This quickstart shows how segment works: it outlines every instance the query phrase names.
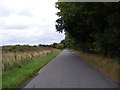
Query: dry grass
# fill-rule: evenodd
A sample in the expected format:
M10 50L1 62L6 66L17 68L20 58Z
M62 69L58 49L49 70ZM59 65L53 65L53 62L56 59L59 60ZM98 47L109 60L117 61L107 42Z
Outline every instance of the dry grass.
M48 63L54 58L62 51L60 50L58 50L52 53L47 55L40 58L37 58L36 60L29 62L25 64L23 64L22 63L21 68L17 67L12 68L14 69L10 69L7 71L2 73L2 86L3 90L10 89L12 90L12 88L22 88L23 82L24 84L26 80L32 77L36 74L37 74L38 71Z
M75 51L81 58L91 64L97 68L102 72L113 79L115 81L118 83L120 83L120 79L119 81L120 75L119 76L120 72L120 70L119 72L120 66L118 64L118 59L107 58L103 56L92 54L85 53L77 51Z
M51 49L47 50L43 50L37 51L33 51L19 52L15 52L17 53L11 52L3 53L2 56L2 70L3 72L10 69L11 68L15 66L19 66L24 63L26 63L32 60L36 60L34 59L39 58L43 56L47 56L46 55L51 53L55 51L54 49Z

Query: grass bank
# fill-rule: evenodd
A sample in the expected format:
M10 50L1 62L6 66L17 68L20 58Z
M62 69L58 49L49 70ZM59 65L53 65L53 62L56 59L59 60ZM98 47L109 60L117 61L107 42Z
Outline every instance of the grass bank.
M39 59L34 60L26 64L24 64L19 67L14 67L14 68L9 70L5 72L3 72L2 77L2 88L19 88L23 82L24 82L29 78L31 77L37 72L45 65L59 54L61 51L56 51L58 52L54 52L50 54Z
M111 58L107 58L103 56L94 54L85 53L78 51L73 50L81 57L81 58L90 64L91 64L97 68L99 70L108 76L112 78L115 82L120 83L120 79L119 81L120 75L119 76L120 72L119 69L120 71L120 66L118 64L118 59L113 58L115 59Z

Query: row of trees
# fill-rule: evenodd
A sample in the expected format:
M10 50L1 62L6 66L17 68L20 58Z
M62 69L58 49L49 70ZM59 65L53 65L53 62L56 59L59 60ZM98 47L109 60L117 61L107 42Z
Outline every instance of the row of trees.
M102 55L113 57L120 56L120 12L119 14L120 7L120 3L116 2L116 3L111 2L107 3L107 2L88 3L82 2L83 3L63 2L57 2L56 4L56 8L57 8L61 11L56 14L60 17L56 20L56 27L57 31L62 32L64 31L66 36L65 38L66 39L61 42L65 44L65 47L74 49L81 50L84 52L95 53L104 54Z
M2 52L5 52L3 53L8 52L20 52L33 51L37 51L49 49L51 48L64 49L64 44L62 43L54 43L50 45L46 45L42 44L32 46L28 45L12 45L2 46Z
M64 49L65 48L63 43L53 43L52 46L54 48L60 49Z
M50 45L44 45L40 44L37 46L48 47L60 49L64 49L65 48L63 43L61 42L59 43L54 43Z
M9 52L24 52L28 51L27 52L31 51L35 51L46 50L50 48L46 46L41 46L37 45L39 46L33 45L35 46L25 45L9 45L5 46L2 46L2 52L6 53Z

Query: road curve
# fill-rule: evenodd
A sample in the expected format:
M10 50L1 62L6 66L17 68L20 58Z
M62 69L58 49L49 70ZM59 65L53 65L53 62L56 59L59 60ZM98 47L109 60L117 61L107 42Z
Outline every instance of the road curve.
M96 69L96 68L87 63L78 56L75 53L68 50L64 50L62 53L55 58L39 71L37 76L32 79L24 88L116 88L117 86L111 79L107 77Z

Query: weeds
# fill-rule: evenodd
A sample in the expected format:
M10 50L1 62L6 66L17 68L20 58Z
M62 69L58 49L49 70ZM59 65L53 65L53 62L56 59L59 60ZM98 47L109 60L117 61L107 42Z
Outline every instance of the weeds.
M119 81L120 76L119 75L120 71L119 70L120 66L118 64L118 59L113 58L115 59L111 58L107 58L103 56L94 54L85 53L77 51L75 51L78 55L86 61L93 65L97 68L102 72L106 74L106 75L110 77L117 82L120 83L120 79Z
M15 67L16 66L21 67L21 63L22 64L29 62L38 58L40 58L47 55L48 54L49 54L55 51L55 49L42 47L38 47L26 46L17 46L15 49L15 46L10 46L12 47L8 46L10 47L5 47L3 48L2 57L2 70L3 72Z

